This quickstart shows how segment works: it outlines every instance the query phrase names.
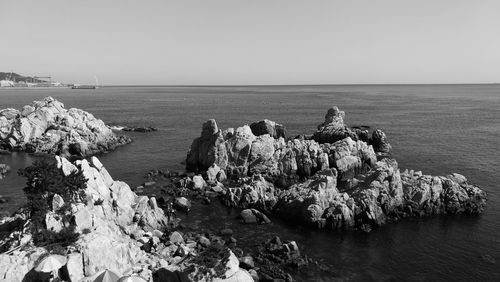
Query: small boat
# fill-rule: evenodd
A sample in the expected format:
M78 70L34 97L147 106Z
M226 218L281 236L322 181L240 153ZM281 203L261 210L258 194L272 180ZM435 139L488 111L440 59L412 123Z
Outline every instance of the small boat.
M98 87L91 85L75 85L77 84L74 85L70 88L75 89L95 89Z
M97 89L99 84L98 85L98 80L96 76L94 76L96 82L95 85L85 85L75 84L70 88L75 89Z

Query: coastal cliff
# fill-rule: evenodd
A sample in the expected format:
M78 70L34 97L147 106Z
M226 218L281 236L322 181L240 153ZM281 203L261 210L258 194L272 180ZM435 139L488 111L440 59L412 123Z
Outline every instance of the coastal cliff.
M75 108L65 109L63 104L50 96L25 106L20 110L9 108L0 110L0 149L11 151L21 151L32 153L69 156L73 155L83 157L114 150L116 146L123 145L131 142L130 138L116 135L103 121L94 117L91 113Z

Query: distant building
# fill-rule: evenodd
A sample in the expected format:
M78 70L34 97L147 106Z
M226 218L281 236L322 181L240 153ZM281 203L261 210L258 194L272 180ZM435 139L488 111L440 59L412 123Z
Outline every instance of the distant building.
M14 82L11 80L0 80L0 87L14 87Z

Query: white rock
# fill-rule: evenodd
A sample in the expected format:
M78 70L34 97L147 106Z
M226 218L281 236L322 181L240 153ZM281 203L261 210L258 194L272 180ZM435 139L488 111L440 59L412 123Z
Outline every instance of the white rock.
M101 163L97 157L93 156L91 158L91 162L94 167L98 170L100 171L104 167L102 163Z
M81 280L84 276L83 267L83 263L82 254L78 253L72 253L68 255L67 260L66 268L67 268L70 279L71 282L75 282Z
M114 181L110 174L109 173L106 169L107 168L101 167L103 168L99 171L106 186L108 187L112 185Z
M239 261L238 259L230 249L228 249L228 255L222 260L219 263L223 264L222 269L223 273L220 277L220 280L213 279L215 280L213 281L226 281L228 280L224 280L229 278L235 274L240 270L239 265Z
M213 165L208 168L207 172L207 176L208 180L212 181L216 181L217 179L217 174L221 171L220 167L216 164L214 163Z
M76 230L80 232L85 229L89 229L89 228L93 227L93 217L92 215L87 208L83 208L74 214L74 221L76 226Z
M135 202L137 197L135 194L125 182L118 181L114 181L110 187L111 193L112 191L112 196L116 201L118 206L124 208L131 207Z
M56 156L57 166L59 168L63 170L63 174L66 176L70 175L73 171L74 172L78 171L77 167L71 163L65 158L64 157Z
M206 186L206 183L201 175L196 175L194 176L193 177L193 189L199 190Z
M56 194L53 196L52 203L52 211L58 211L64 204L65 203L63 198L60 195Z

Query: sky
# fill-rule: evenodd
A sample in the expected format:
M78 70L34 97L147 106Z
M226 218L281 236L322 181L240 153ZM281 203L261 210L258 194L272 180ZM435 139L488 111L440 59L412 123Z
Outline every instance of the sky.
M57 0L1 0L0 17L0 71L13 71L24 75L51 76L56 80L66 83L93 83L96 76L103 85L209 85L328 84L483 83L500 82L500 0L371 0L361 1L235 0L174 1L164 0L83 0L79 1Z

